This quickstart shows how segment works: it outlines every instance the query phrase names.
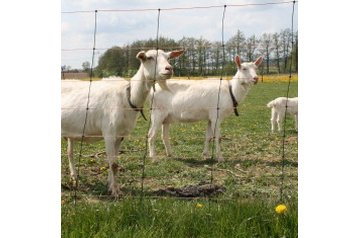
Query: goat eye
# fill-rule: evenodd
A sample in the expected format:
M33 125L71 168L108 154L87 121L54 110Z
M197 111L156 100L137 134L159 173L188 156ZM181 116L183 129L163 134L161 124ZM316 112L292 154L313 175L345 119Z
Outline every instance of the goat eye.
M243 70L247 70L247 68L243 68Z
M147 60L151 60L155 59L151 56L147 57Z

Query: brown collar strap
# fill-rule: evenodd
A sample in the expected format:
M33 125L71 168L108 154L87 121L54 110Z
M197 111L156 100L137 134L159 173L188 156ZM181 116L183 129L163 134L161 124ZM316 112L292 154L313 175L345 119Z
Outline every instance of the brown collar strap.
M139 108L133 104L130 100L131 95L130 92L130 86L128 86L126 90L127 99L128 103L133 110L135 111L139 111L144 119L144 120L148 121L147 120L143 112L143 108Z
M237 110L238 103L237 100L236 101L234 94L233 96L232 87L230 83L229 88L230 95L233 103L234 112L236 116L239 116L239 114Z

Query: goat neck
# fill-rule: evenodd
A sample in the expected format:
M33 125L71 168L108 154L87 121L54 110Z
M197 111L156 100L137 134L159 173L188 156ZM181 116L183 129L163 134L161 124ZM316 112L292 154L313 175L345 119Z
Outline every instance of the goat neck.
M149 92L150 88L152 84L145 78L143 70L143 66L141 65L139 69L135 75L131 78L130 83L131 88L130 99L131 102L138 107L143 107L144 103Z

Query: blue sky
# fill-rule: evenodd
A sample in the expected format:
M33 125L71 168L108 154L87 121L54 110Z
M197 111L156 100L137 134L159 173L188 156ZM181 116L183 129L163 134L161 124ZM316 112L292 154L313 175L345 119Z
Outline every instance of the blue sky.
M62 0L61 5L61 52L61 65L68 65L72 68L82 68L82 62L91 61L92 54L91 50L83 50L67 51L71 49L92 49L93 45L94 17L94 10L127 9L152 9L186 7L231 5L274 2L283 2L283 0L246 0L228 1L218 0L212 1L198 0L194 1L190 0L173 1L157 0L121 1L111 0L80 0L74 1ZM108 12L99 11L97 18L96 48L105 49L116 45L120 46L134 41L152 38L156 38L157 17L158 11L134 11L126 12L120 11ZM226 41L240 29L247 37L253 34L260 35L264 33L278 32L282 29L291 27L292 3L257 6L227 7L225 17L224 37ZM221 41L221 23L223 8L212 8L185 10L162 10L160 16L160 26L159 35L177 40L184 36L189 37L204 38L211 41ZM295 6L294 30L297 30L297 5ZM96 53L94 63L97 64L98 58L104 51L99 49ZM72 11L93 11L81 13L63 13Z

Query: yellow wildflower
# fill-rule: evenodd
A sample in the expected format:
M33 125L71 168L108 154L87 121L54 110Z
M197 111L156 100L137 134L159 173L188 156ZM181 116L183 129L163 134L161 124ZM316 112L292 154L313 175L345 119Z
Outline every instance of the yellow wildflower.
M197 203L196 206L196 208L202 208L203 206L203 204L199 203Z
M281 214L285 213L287 210L287 209L286 205L282 204L278 204L280 205L277 205L275 209L276 213Z

